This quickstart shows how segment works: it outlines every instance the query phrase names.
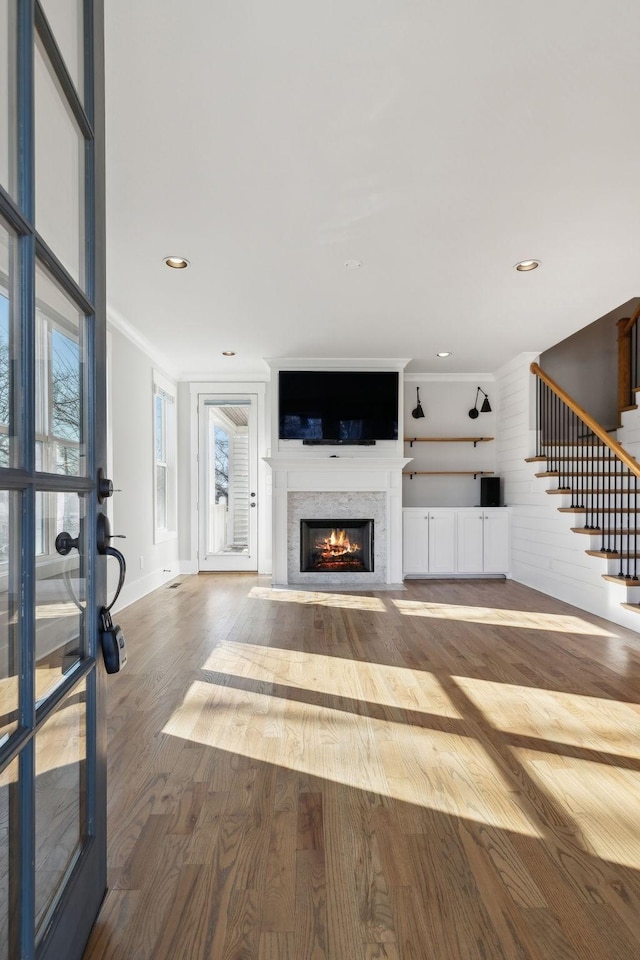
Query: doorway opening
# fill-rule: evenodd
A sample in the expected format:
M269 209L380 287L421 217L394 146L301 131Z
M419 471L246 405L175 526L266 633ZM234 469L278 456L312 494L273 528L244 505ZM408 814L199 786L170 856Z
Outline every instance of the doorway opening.
M200 479L199 520L200 532L199 569L204 570L257 570L257 450L255 422L255 396L201 396L199 408L200 426Z

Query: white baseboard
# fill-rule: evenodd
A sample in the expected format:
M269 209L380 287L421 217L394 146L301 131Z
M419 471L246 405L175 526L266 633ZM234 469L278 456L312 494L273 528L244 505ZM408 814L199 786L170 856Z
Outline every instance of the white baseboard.
M174 579L181 572L178 568L178 563L171 569L154 571L127 584L123 588L117 603L114 608L114 612L118 612L141 599L164 584Z

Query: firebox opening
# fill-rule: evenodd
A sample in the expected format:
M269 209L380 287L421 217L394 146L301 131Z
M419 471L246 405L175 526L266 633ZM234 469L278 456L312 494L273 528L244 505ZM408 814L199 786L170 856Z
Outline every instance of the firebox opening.
M301 548L300 567L301 572L372 572L374 568L373 541L374 520L333 520L300 520L300 544Z

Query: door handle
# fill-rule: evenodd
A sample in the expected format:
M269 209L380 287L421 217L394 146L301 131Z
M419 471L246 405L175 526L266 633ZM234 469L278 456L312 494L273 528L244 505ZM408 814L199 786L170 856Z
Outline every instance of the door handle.
M57 535L55 542L55 548L59 555L66 556L70 553L72 549L79 549L79 537L72 538L70 533L63 531Z
M114 605L124 584L126 573L126 561L122 553L110 545L109 541L117 537L125 539L125 535L111 535L109 519L104 513L99 513L97 519L97 550L100 555L111 556L117 560L119 565L119 578L117 588L114 596L111 602L104 610L108 613Z
M101 608L99 618L99 631L105 667L108 674L119 672L126 664L127 660L126 643L122 630L118 624L113 624L110 612L116 601L124 584L126 575L126 562L122 553L109 545L109 541L116 536L123 537L125 535L112 535L108 518L104 513L99 513L97 519L97 550L100 555L113 556L119 563L119 576L118 583L114 596L108 605Z

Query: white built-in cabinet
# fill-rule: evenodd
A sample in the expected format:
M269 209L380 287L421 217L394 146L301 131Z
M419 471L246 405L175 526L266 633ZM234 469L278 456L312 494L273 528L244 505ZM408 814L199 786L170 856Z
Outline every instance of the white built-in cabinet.
M510 566L509 533L509 511L505 508L416 508L403 509L404 558L403 571L405 577L443 574L458 575L481 574L507 574Z
M456 511L439 509L416 509L403 511L404 559L404 575L414 575L424 573L449 573L455 568L455 545Z

